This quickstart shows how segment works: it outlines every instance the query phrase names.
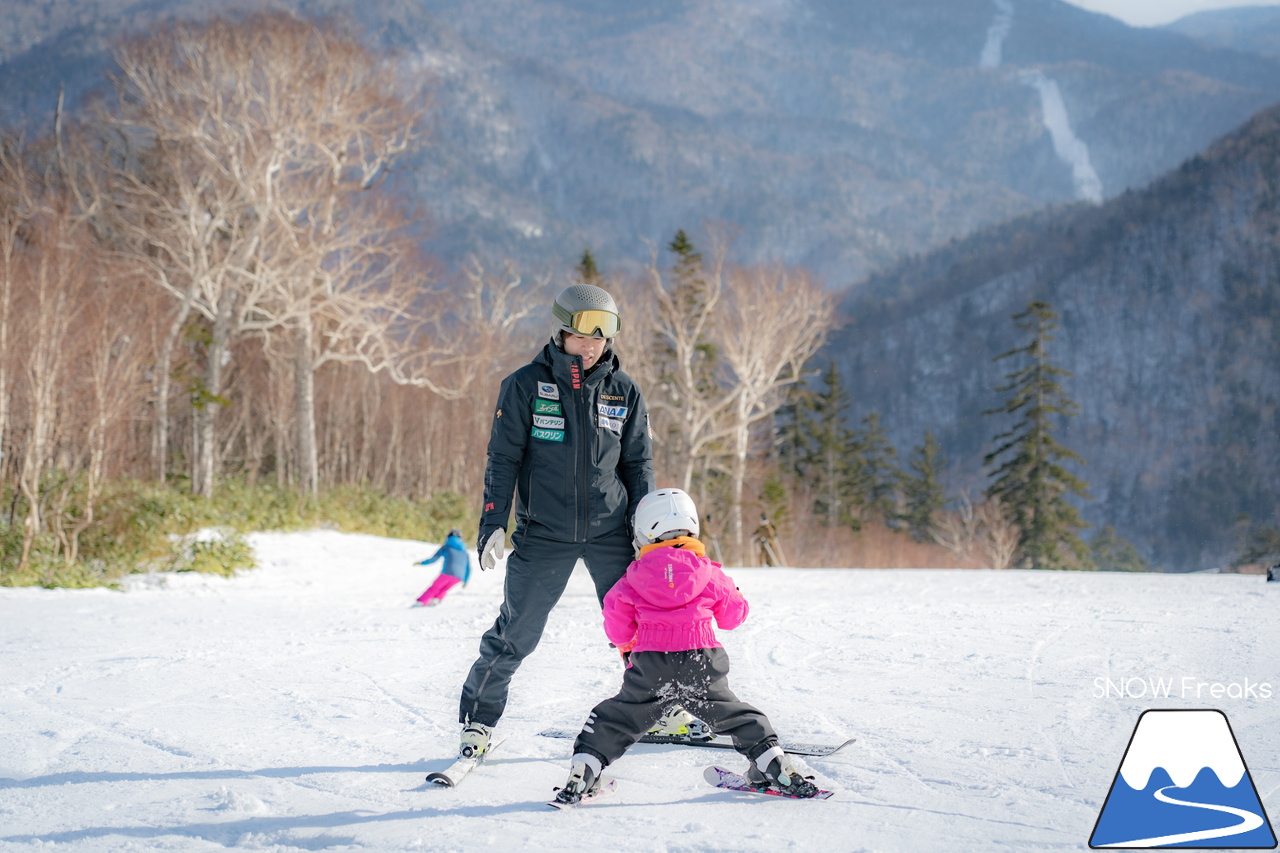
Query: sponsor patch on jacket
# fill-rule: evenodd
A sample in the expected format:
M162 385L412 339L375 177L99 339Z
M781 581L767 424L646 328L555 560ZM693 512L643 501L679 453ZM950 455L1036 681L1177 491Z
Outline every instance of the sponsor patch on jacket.
M550 400L559 400L559 395L558 386L552 383L537 382L537 393L538 397Z
M565 424L565 419L562 417L539 415L534 414L533 423L536 428L548 430L558 430L563 431Z
M608 417L601 415L599 418L599 425L616 433L620 433L623 429L624 423L622 420Z
M612 405L601 403L597 405L599 414L602 418L609 418L626 419L629 407Z
M564 430L544 429L534 426L531 431L531 437L538 439L549 441L561 442L565 440L565 434Z
M556 415L562 415L562 410L561 403L551 400L535 398L534 403L533 410L535 414Z

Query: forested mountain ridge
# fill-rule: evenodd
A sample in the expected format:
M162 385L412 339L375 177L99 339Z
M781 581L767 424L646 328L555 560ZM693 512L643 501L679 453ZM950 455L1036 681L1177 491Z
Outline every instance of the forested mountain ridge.
M607 0L372 0L354 6L334 0L263 0L252 8L281 8L308 15L354 16L373 42L393 53L433 100L426 143L404 167L433 230L428 248L451 265L471 253L563 266L589 245L606 268L640 263L677 229L724 222L738 234L734 254L743 262L778 261L807 266L837 287L983 226L1057 202L1107 198L1153 179L1280 98L1280 64L1267 58L1204 47L1177 33L1137 29L1057 0L783 0L749 4L702 0L622 4ZM27 123L30 134L46 128L61 84L71 105L102 80L113 39L164 19L234 12L208 0L120 0L93 4L59 0L23 0L8 21L10 32L0 47L0 123Z
M986 485L980 459L1005 423L982 412L998 407L1006 365L993 364L994 356L1021 344L1009 318L1034 299L1047 300L1061 315L1063 324L1050 355L1075 375L1062 383L1082 411L1067 423L1061 439L1088 462L1076 472L1088 482L1096 501L1084 504L1085 517L1097 525L1113 524L1161 566L1185 571L1229 563L1247 524L1241 518L1275 526L1280 505L1280 149L1280 109L1270 109L1144 190L1132 191L1100 207L1078 206L1039 214L984 232L873 278L851 292L843 306L849 323L829 349L855 391L857 412L879 411L900 447L917 445L924 430L933 429L954 461L953 485L978 490Z
M1225 48L1274 58L1280 56L1280 6L1258 6L1207 10L1186 16L1165 26L1166 30L1190 37L1208 46Z

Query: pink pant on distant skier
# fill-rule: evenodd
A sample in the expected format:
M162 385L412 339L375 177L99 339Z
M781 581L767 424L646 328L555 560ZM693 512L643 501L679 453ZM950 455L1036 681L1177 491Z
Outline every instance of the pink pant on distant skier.
M429 603L433 600L440 602L451 589L460 582L460 579L446 574L441 573L433 583L417 600L424 605Z

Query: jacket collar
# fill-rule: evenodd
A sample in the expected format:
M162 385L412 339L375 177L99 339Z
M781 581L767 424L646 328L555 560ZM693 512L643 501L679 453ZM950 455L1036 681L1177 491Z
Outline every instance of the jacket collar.
M534 362L544 364L550 367L553 375L558 381L571 388L579 384L588 384L595 385L611 374L619 369L620 363L612 347L605 351L597 364L582 378L581 357L569 355L561 349L552 341L548 341L539 355L535 357ZM575 383L575 372L578 378Z
M664 547L670 547L682 549L693 553L700 557L705 557L705 545L699 540L689 536L682 536L642 546L638 555L643 556L653 550Z

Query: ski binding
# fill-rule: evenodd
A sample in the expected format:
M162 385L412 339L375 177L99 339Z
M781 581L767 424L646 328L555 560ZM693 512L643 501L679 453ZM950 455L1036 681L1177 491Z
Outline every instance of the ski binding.
M568 810L583 805L588 805L603 797L613 794L616 790L618 784L614 778L603 779L596 791L583 797L577 803L566 803L555 800L548 801L547 805L558 810Z
M490 753L501 744L503 740L492 740L486 750L478 756L465 757L460 755L449 767L442 771L430 773L426 776L426 781L441 787L456 787L473 770L480 764L484 762Z

